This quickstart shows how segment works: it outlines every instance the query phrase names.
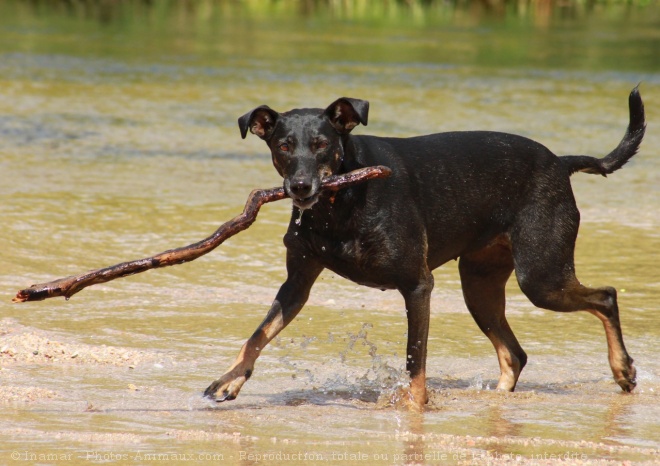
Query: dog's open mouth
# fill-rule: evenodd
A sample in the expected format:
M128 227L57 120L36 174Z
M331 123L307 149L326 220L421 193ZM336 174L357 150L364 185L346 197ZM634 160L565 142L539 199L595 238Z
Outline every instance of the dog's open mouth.
M313 195L306 198L301 199L297 199L292 197L293 204L301 210L305 210L311 208L318 201L319 197L319 192Z

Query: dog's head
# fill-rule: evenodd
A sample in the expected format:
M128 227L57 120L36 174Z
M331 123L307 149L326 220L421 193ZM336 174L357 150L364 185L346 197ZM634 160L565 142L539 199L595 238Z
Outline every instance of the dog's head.
M284 179L284 188L297 207L304 209L312 207L317 201L320 193L321 181L325 178L338 172L344 156L343 137L359 124L367 125L369 104L367 101L349 98L340 98L325 109L296 109L281 114L264 105L256 108L238 119L242 138L246 137L248 130L265 141L271 150L273 163L277 171Z

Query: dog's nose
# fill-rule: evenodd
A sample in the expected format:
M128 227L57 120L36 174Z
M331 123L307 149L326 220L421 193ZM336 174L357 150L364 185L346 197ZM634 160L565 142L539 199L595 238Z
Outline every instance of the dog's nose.
M312 189L312 182L308 180L304 179L295 179L290 182L290 191L295 197L299 199L303 199L309 197L311 193Z

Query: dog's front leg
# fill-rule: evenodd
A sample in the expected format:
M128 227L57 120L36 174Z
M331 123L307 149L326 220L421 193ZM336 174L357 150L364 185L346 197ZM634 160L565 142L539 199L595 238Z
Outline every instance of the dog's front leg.
M410 388L398 396L397 402L402 402L415 410L421 411L428 400L426 388L426 372L427 343L429 330L430 310L430 298L434 283L433 275L429 271L427 276L421 279L415 288L409 290L401 289L405 301L408 325L406 368L410 375Z
M265 346L283 329L295 318L307 300L312 286L323 268L312 260L288 251L287 256L287 262L288 278L281 287L271 307L264 320L242 347L236 360L225 373L205 390L204 395L219 402L235 399L244 383L249 379L252 374L256 360Z

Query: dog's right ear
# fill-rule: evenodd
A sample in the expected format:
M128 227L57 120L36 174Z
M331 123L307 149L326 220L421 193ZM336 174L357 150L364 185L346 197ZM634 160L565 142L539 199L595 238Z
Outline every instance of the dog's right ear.
M254 134L265 140L269 139L271 135L279 116L277 112L265 105L262 105L247 113L239 118L238 122L241 133L241 137L245 140L248 130Z

